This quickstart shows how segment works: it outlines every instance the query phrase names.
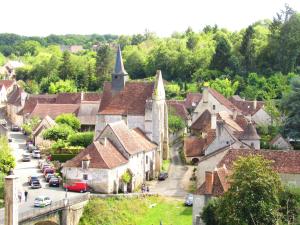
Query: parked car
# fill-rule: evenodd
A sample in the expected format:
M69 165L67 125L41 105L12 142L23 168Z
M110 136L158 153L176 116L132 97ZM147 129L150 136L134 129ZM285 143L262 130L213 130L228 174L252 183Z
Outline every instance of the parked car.
M30 186L32 182L38 180L39 180L38 175L31 175L33 176L29 176L28 179L28 183Z
M40 197L36 197L34 201L34 206L37 207L44 207L48 205L51 205L52 203L52 201L49 197L45 196L38 196Z
M40 152L40 150L33 150L32 155L33 158L38 158L39 159L41 157Z
M185 199L185 205L188 206L193 206L193 195L192 194L188 194Z
M39 180L33 180L31 183L31 187L32 189L36 189L41 188L41 184Z
M44 164L41 169L41 170L43 173L45 169L51 168L51 165L49 164Z
M60 185L60 183L59 178L55 177L51 177L49 181L49 187L59 187Z
M46 168L43 173L46 178L47 173L48 174L54 174L55 173L55 169L51 168Z
M27 148L29 152L33 152L34 150L38 150L38 148L31 143L29 144L28 144Z
M53 177L55 177L54 173L49 173L45 175L45 178L46 182L50 182L48 181Z
M13 131L17 132L21 130L19 126L15 125L12 125L11 127L11 131Z
M3 127L7 127L7 121L4 119L0 119L0 123Z
M157 179L161 181L164 180L168 178L168 173L166 172L161 172L158 177L159 178Z
M25 162L29 162L31 159L30 154L26 152L27 153L23 153L22 157L22 161Z
M64 186L65 190L68 191L81 192L79 193L86 192L88 190L88 186L86 182L74 182L74 183L70 185L66 184Z

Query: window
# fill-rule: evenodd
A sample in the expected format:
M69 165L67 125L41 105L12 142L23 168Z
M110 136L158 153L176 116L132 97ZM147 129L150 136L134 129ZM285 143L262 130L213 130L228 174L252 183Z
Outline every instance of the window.
M88 174L83 174L83 180L88 180Z
M119 76L114 76L114 79L117 79L118 77Z
M213 104L213 110L217 109L216 108L215 104L214 106Z
M251 148L254 148L254 143L252 141L251 146Z
M148 156L146 156L146 164L148 164Z

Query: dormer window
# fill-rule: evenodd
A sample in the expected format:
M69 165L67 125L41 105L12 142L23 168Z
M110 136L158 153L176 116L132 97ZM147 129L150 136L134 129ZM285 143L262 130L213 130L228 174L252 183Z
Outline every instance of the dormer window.
M90 160L91 159L89 155L86 155L82 160L82 169L86 170L87 169L89 168Z

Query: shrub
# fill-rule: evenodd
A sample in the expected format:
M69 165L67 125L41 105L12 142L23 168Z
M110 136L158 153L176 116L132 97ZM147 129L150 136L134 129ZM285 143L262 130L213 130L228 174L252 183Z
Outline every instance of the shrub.
M74 146L79 146L86 147L91 144L93 140L94 134L93 132L83 132L79 133L76 133L69 136L68 139L69 145Z
M43 138L45 139L52 140L56 141L60 139L62 140L66 140L68 137L70 135L74 133L74 130L69 126L65 124L58 124L60 125L56 125L53 127L48 129L43 132Z
M176 132L185 128L185 124L184 120L180 117L176 115L170 114L168 117L168 122L170 131L172 132Z
M15 167L16 163L15 164L15 159L13 156L11 152L11 149L9 145L6 137L2 136L0 136L0 173L2 173L7 174L11 169Z
M75 157L77 155L75 154L51 154L52 161L53 160L58 161L62 163L62 162L66 162L66 161L71 159Z
M122 177L121 178L124 183L127 184L131 181L132 177L130 173L127 171L122 175Z
M61 124L65 124L69 126L74 130L79 130L81 125L80 126L80 122L79 120L75 115L71 114L60 114L62 115L57 116L55 120L56 123Z
M28 121L22 125L22 128L25 133L25 134L30 135L32 134L34 128L39 124L41 120L37 117L34 117L32 118Z

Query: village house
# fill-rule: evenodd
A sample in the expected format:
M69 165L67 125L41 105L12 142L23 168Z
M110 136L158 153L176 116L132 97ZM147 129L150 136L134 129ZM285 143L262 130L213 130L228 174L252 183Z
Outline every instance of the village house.
M42 119L40 123L35 127L32 133L33 141L34 145L39 146L50 147L51 143L51 141L43 139L43 135L42 135L45 130L50 128L56 125L56 123L52 118L47 115L44 119Z
M121 188L124 182L122 182L122 176L126 171L131 175L131 179L127 187L127 191L131 192L145 181L153 178L155 170L155 155L157 151L157 145L149 140L147 136L138 128L130 129L123 120L116 122L107 124L100 134L95 138L94 142L72 159L66 162L63 166L62 172L68 181L81 180L86 180L89 186L97 192L106 193L117 193Z
M198 187L194 196L193 209L193 225L204 224L199 218L203 208L211 198L219 196L223 194L229 189L230 185L227 178L232 168L234 161L241 157L245 157L251 155L260 155L266 159L272 161L271 165L274 171L278 172L283 183L289 185L294 185L298 187L300 186L300 168L299 164L300 158L300 152L291 150L287 151L273 150L260 150L238 149L224 149L224 150L215 154L203 158L201 162L199 162L197 171Z
M261 125L269 125L272 123L272 119L270 115L268 113L265 108L265 105L263 101L256 101L258 100L251 101L240 98L241 97L237 95L233 95L229 100L240 110L242 114L250 120L254 121L256 124Z
M293 148L293 147L289 142L288 140L284 138L281 134L276 135L272 140L271 140L269 144L271 149L286 150L292 150Z
M186 98L184 102L185 107L191 116L194 111L197 105L198 105L202 98L202 94L200 93L187 93Z
M102 98L96 120L95 136L97 137L109 122L124 121L130 129L137 128L142 130L150 140L158 145L158 149L155 162L156 164L155 168L161 168L162 164L162 160L168 158L168 113L162 76L160 71L157 71L155 82L137 81L128 81L128 75L124 68L120 47L118 47L114 71L112 74L112 82L105 82L104 85Z
M13 90L13 86L15 83L15 81L13 80L0 80L0 104L6 103L7 101L7 95Z

